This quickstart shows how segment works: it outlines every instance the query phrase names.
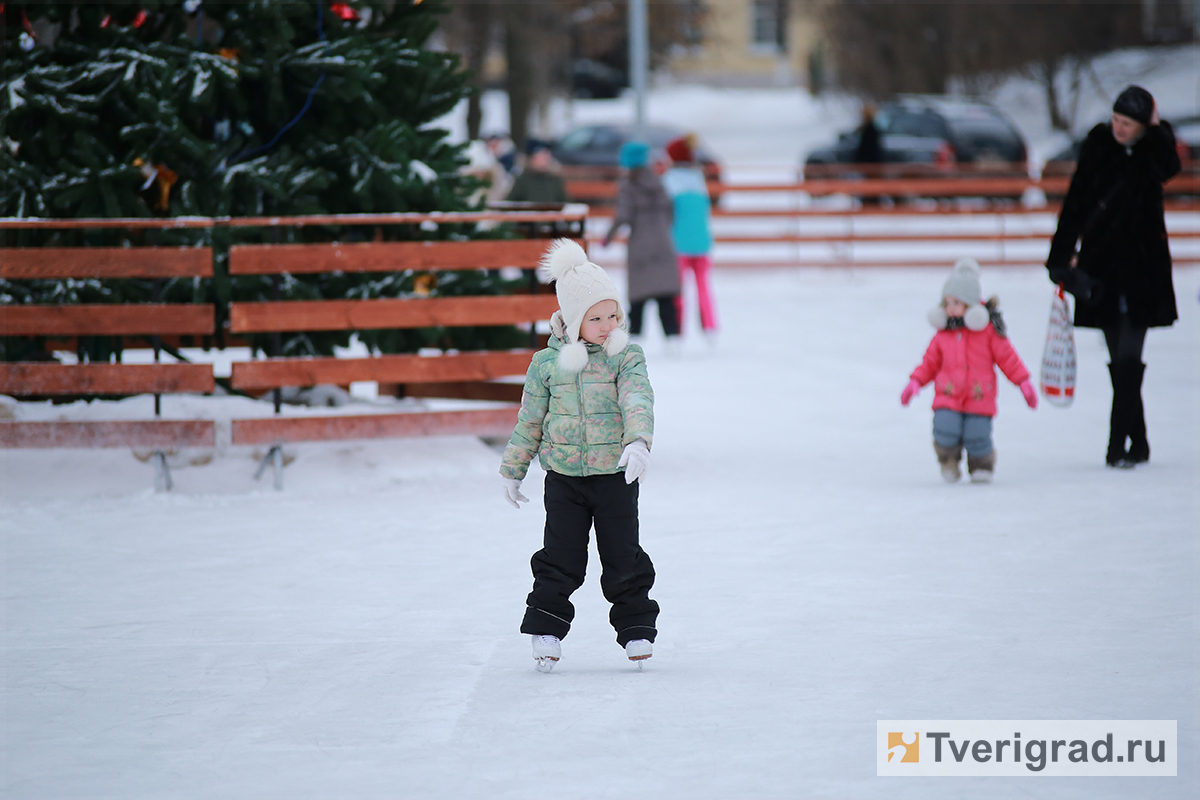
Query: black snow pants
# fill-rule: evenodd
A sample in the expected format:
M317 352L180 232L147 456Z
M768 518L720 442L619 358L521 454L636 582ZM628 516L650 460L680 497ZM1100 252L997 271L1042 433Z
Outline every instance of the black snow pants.
M601 590L611 605L609 618L621 646L634 639L655 640L659 605L648 596L655 577L653 564L639 544L638 509L638 482L626 484L623 474L570 477L547 471L545 478L546 521L543 546L531 559L534 583L520 631L525 634L567 636L575 611L569 596L584 583L588 553L589 533L594 523L602 571Z
M678 294L660 296L652 298L656 304L664 335L669 336L678 336L681 331L677 304ZM642 331L642 325L645 306L648 300L644 299L631 302L629 317L629 334L635 336L640 335Z

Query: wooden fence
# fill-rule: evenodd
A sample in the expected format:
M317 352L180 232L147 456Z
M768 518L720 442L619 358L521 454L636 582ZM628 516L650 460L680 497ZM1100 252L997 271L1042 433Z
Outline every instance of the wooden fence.
M884 170L896 165L881 165L881 176L855 179L820 177L794 182L755 182L710 184L710 190L722 199L713 207L714 264L721 267L794 266L843 267L945 265L968 253L986 265L1042 264L1069 181L1068 174L1034 178L987 170L932 174L887 175ZM1177 264L1200 264L1200 174L1193 170L1178 176L1165 185L1168 226ZM592 195L615 196L615 185L590 182L582 188ZM612 215L611 208L596 208L591 216L599 222Z
M1040 177L1027 176L1023 165L999 164L986 167L945 169L927 165L885 164L877 165L839 165L809 165L795 181L768 183L736 183L708 180L709 193L717 207L720 198L741 193L786 193L809 198L837 195L867 199L890 198L902 202L919 198L949 200L974 197L1001 203L1018 201L1033 190L1054 201L1065 196L1073 169L1060 168ZM614 168L592 167L564 167L563 171L568 195L572 202L584 202L593 206L593 216L609 216L615 199L620 171ZM1200 193L1200 163L1189 162L1181 173L1166 184L1165 193L1169 200L1194 208Z
M155 450L159 486L170 488L165 452L172 447L215 444L213 420L163 419L160 395L211 392L215 384L211 365L162 362L161 350L188 337L213 337L218 320L228 320L222 332L233 338L295 332L531 323L547 320L557 305L552 294L531 282L527 293L503 296L344 300L234 302L225 307L188 303L104 305L5 306L0 313L0 335L58 337L60 349L69 349L79 336L131 337L154 350L154 364L0 362L0 392L19 397L155 395L154 419L81 422L1 422L0 447L141 447ZM714 212L718 266L868 266L951 263L972 246L996 248L981 264L1041 263L1028 251L1048 245L1057 209L1053 204L1030 211L1013 200L1030 190L1065 191L1066 180L973 176L946 181L924 177L851 181L816 179L799 183L721 184L722 201ZM231 442L269 447L258 474L273 464L277 486L281 485L282 446L288 442L461 433L500 437L512 430L520 389L511 379L524 373L537 340L528 349L463 353L379 355L356 358L287 358L275 352L233 363L229 386L239 392L274 395L275 416L232 421ZM534 267L545 248L545 239L234 245L229 252L229 275L272 277L340 272L440 271ZM76 220L0 219L0 230L219 228L517 223L541 235L568 235L584 241L589 208L576 205L564 209L466 213L335 215L271 218L196 218ZM0 277L11 280L70 278L213 278L212 247L6 248L0 261ZM408 396L493 401L482 405L445 411L303 415L282 412L280 394L284 388L372 381ZM1168 220L1177 264L1200 264L1200 177L1192 173L1169 182ZM825 203L820 196L900 198L893 206ZM738 248L796 248L781 261L753 253L741 258L721 253ZM950 248L941 257L896 255L907 246ZM966 205L955 201L993 194L1007 202ZM935 189L942 200L906 202ZM892 251L886 258L871 257L871 248ZM772 201L758 206L746 200L757 195ZM777 226L766 232L738 227Z
M7 305L0 316L0 335L57 337L62 348L75 336L144 337L155 350L155 364L0 362L0 393L21 397L155 395L155 419L78 422L0 422L0 447L153 447L160 489L171 488L165 453L170 447L215 445L213 420L162 419L160 394L213 392L215 383L211 364L160 363L162 335L212 336L218 318L226 319L231 337L292 332L527 324L531 331L529 349L436 355L379 355L360 358L284 358L275 353L233 363L230 387L249 394L274 393L275 417L232 420L231 443L270 446L260 470L274 464L276 488L281 487L282 445L288 442L440 434L507 435L514 426L521 387L500 379L523 375L539 337L534 326L558 308L554 294L530 278L525 294L458 297L252 302L231 302L223 314L212 304ZM486 240L234 245L229 250L229 276L282 276L320 273L533 269L546 249L546 239L493 239ZM299 216L295 217L60 220L0 219L0 230L43 229L253 228L516 223L549 235L568 235L582 241L588 208L570 205L557 211ZM213 277L213 248L146 247L6 248L0 261L0 276L8 279ZM440 411L400 411L383 414L300 416L281 413L280 390L286 387L337 384L346 386L355 381L374 381L413 396L495 400L480 407Z

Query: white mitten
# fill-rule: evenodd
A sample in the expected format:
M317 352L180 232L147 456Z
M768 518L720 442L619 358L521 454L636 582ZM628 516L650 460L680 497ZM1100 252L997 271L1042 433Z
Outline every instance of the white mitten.
M521 480L502 478L502 482L507 502L519 510L521 502L529 502L529 499L520 492Z
M617 465L625 467L625 480L628 485L643 476L647 470L650 458L650 451L645 441L639 438L625 447Z

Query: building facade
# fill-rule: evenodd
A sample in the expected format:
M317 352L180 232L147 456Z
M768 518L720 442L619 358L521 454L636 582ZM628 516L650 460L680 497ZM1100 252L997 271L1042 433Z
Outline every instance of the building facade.
M668 61L665 72L679 81L696 81L716 85L751 86L783 86L806 85L819 90L823 81L825 61L819 33L820 0L693 0L689 10L690 24L686 44L679 46Z

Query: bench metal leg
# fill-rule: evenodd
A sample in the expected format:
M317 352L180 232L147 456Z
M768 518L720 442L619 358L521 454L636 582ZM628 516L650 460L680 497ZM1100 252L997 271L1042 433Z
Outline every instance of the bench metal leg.
M259 467L254 476L255 480L260 480L269 463L273 469L274 487L277 491L281 491L283 487L282 479L283 475L283 454L281 445L273 445L261 461Z
M165 452L160 450L154 452L153 459L155 463L155 486L157 492L171 491L173 488L173 483Z

